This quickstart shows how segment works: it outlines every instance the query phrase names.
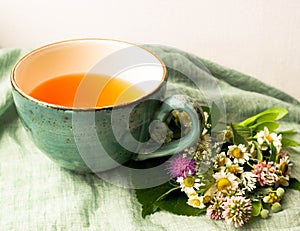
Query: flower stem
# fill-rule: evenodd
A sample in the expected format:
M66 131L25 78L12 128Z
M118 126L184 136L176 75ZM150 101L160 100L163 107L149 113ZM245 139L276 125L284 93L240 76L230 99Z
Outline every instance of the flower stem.
M171 189L165 193L161 195L161 196L156 199L156 201L159 201L163 199L164 198L173 191L174 191L180 188L180 186L178 186L176 187Z
M248 166L250 166L253 170L254 168L254 166L252 165L247 161Z

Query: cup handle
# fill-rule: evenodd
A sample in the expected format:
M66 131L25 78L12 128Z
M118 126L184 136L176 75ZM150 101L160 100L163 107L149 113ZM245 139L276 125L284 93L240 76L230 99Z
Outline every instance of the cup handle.
M140 161L148 159L153 158L161 157L175 154L183 150L188 147L197 142L203 129L204 119L204 115L202 110L198 103L197 103L187 96L183 95L173 95L166 99L157 114L156 119L163 122L167 119L170 113L174 110L185 111L189 116L192 124L191 129L188 134L181 138L177 140L171 141L170 143L164 144L156 150L148 153L145 151L140 152L135 158L135 160Z

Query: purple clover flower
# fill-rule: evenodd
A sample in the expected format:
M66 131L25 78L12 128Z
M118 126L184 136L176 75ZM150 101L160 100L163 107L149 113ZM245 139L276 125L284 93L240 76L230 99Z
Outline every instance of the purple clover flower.
M196 161L189 157L185 157L181 154L178 155L169 162L169 165L167 169L170 175L174 178L182 177L184 178L188 176L189 175L194 175L196 172Z

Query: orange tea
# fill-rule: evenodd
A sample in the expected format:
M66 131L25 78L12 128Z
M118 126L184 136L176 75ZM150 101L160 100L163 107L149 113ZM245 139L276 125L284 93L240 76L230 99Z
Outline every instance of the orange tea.
M29 95L41 101L62 106L73 107L95 107L112 106L117 104L121 104L129 102L141 97L145 94L142 90L134 86L133 84L121 79L97 74L85 74L74 74L55 77L40 84L31 91Z

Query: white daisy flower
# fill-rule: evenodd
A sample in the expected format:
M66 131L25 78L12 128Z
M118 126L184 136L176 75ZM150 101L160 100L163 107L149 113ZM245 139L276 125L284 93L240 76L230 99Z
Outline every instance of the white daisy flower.
M257 176L251 172L245 172L241 174L241 180L246 190L251 191L255 189L256 188Z
M197 194L196 196L192 196L188 198L187 204L195 208L197 208L202 209L206 207L203 201L203 196L201 197L200 198Z
M279 176L277 181L275 183L275 188L279 187L281 185L286 187L289 186L289 177L288 175L286 176Z
M255 144L251 141L248 142L249 151L250 155L254 158L256 158L257 154L256 148Z
M218 154L217 155L215 159L215 162L214 167L217 168L223 166L225 166L230 160L226 155L226 153L224 152L222 152Z
M276 168L280 171L283 176L287 176L291 175L291 171L292 163L291 163L288 155L286 155L281 158L280 159L278 164L276 164Z
M226 163L226 167L228 172L235 174L235 175L239 173L243 173L244 172L243 167L242 167L237 164L235 164L228 158L227 157L228 161Z
M243 144L228 146L228 155L233 158L234 158L234 160L233 162L237 164L242 164L242 165L247 161L249 160L250 156L251 155L247 152L247 148Z
M195 192L195 190L199 190L200 187L206 185L202 183L200 183L200 178L196 178L192 176L188 176L184 178L182 177L178 177L176 181L179 183L180 183L181 191L183 191L188 195L194 194Z
M238 179L235 175L231 173L227 173L223 171L221 171L214 174L213 175L213 176L216 180L216 186L218 190L219 191L232 189L234 190L238 188L238 183L239 185Z
M277 135L276 133L270 133L268 128L266 127L264 127L264 130L257 133L257 141L260 146L261 146L262 150L266 150L268 147L264 144L270 145L272 142L275 147L278 153L280 152L282 146L281 139L282 141L282 136L281 134Z
M188 197L194 197L198 196L198 194L195 189L191 189L189 190L187 191L189 192L185 192Z

